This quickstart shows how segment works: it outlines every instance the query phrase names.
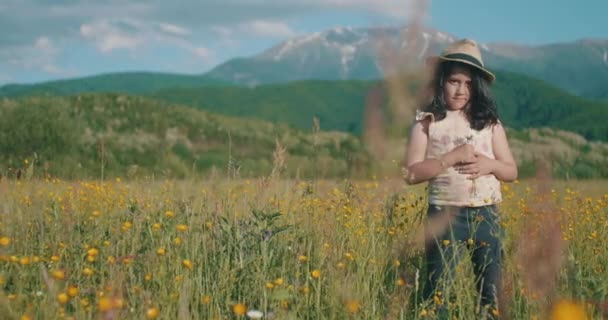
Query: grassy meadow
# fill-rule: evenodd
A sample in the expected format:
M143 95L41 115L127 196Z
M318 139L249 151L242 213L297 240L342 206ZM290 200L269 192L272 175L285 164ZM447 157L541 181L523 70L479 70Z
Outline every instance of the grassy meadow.
M425 185L408 186L398 179L340 180L235 179L219 178L157 181L147 180L66 181L55 179L14 180L3 178L0 183L0 313L8 319L225 319L256 318L255 310L263 313L263 319L435 319L437 306L447 304L454 319L479 319L470 264L461 263L453 290L459 294L441 293L431 301L420 301L424 272L422 253L423 215L426 209ZM487 310L512 319L601 319L606 313L608 251L604 241L608 235L608 184L605 180L562 182L528 180L503 185L502 224L506 228L503 300L502 310Z

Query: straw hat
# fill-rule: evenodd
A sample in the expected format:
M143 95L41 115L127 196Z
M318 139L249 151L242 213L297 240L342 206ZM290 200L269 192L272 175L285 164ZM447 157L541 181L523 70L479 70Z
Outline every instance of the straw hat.
M441 55L428 58L430 62L454 61L463 63L474 67L481 71L483 76L490 82L494 81L496 77L489 70L485 69L481 54L477 44L474 40L468 39L461 39L451 44L443 51Z

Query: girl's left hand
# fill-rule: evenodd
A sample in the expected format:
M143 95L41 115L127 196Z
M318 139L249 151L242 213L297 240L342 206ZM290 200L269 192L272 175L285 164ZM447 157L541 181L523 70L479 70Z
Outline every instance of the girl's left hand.
M478 152L474 152L475 156L473 161L471 162L455 165L454 168L458 173L462 174L466 174L470 175L467 179L472 180L484 175L491 174L493 170L493 162L494 160Z

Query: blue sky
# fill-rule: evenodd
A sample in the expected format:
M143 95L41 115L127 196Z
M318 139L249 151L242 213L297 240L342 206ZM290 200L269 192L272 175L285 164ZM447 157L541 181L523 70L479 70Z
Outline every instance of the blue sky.
M424 25L460 37L469 37L485 43L506 42L534 45L572 41L584 38L608 38L608 0L567 1L563 0L506 1L456 0L227 0L99 0L1 0L0 8L0 85L8 83L29 83L121 71L156 71L193 74L200 74L233 57L253 55L290 37L340 26L364 27L405 25L414 11L423 18Z

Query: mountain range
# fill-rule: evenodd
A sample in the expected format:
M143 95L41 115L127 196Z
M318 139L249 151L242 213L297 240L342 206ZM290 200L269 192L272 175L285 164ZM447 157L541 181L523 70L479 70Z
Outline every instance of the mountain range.
M379 65L380 57L386 54L388 50L397 51L410 50L409 58L420 62L427 56L437 54L457 37L440 31L428 29L414 30L407 28L351 28L339 27L322 32L318 32L293 38L279 44L252 57L235 59L226 62L209 71L205 76L239 84L254 85L308 79L338 80L357 79L378 79L384 76ZM549 82L573 94L596 98L608 98L608 39L586 39L574 42L532 46L500 43L480 45L486 66L493 69L520 73Z
M87 92L121 92L138 94L176 87L197 87L203 85L230 84L252 86L273 83L281 83L299 80L367 80L383 78L381 57L387 54L399 54L404 51L409 52L410 63L419 63L428 55L436 54L458 37L443 32L430 29L412 30L406 27L361 28L337 27L329 30L298 36L278 44L254 56L231 59L200 75L186 75L144 72L134 73L115 73L75 79L52 81L30 85L7 85L0 87L0 96L11 97L46 94L65 95ZM585 39L573 42L534 46L500 43L480 44L486 65L490 69L519 73L548 82L570 93L595 99L608 99L608 39Z

